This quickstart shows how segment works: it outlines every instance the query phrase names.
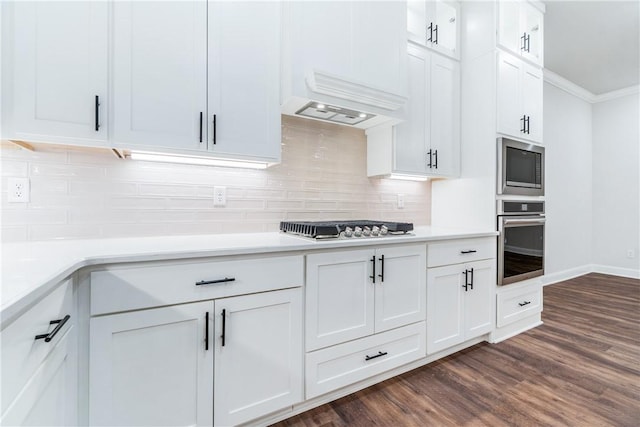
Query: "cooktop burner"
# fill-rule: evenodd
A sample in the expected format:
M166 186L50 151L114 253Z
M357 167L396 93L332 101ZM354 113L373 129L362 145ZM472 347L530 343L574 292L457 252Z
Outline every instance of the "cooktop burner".
M280 231L315 239L334 238L344 237L347 238L358 238L383 237L389 235L405 234L413 230L413 224L409 223L365 220L350 220L346 221L313 221L309 222L297 221L284 221L280 223Z

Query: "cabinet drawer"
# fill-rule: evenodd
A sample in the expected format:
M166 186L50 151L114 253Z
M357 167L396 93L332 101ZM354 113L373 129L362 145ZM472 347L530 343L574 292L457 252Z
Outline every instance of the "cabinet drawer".
M303 256L297 256L222 259L197 262L179 262L127 267L115 267L91 273L91 315L153 307L280 289L301 286L303 282ZM203 282L207 284L196 284Z
M523 288L513 292L508 291L497 294L497 326L501 327L534 314L542 311L542 292L541 285L537 284Z
M488 237L486 238L481 238L457 240L446 241L428 244L427 251L427 267L431 267L461 263L492 258L496 257L496 237Z
M3 330L0 335L0 339L2 343L1 360L2 377L1 381L2 393L2 400L1 411L4 412L38 367L70 328L75 321L73 311L73 288L71 280L67 280L41 301ZM71 316L48 343L43 339L35 339L36 335L46 334L53 331L56 325L50 325L50 321L62 319L67 315Z
M306 399L312 398L362 380L419 359L426 356L426 325L424 321L411 325L331 347L306 354Z

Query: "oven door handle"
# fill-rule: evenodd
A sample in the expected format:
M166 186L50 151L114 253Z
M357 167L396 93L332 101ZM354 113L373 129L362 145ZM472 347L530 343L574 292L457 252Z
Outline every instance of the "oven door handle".
M531 225L538 225L546 223L546 218L512 218L506 219L506 217L503 221L503 226L514 225L522 226Z

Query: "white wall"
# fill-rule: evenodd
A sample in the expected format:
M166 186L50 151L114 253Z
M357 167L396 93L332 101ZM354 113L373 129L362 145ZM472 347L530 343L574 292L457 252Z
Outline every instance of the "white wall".
M3 178L0 197L1 241L14 241L131 236L277 231L281 220L372 219L404 221L427 226L430 222L431 183L366 178L366 140L363 130L321 122L283 116L282 143L282 163L266 170L253 170L119 160L108 150L52 146L40 144L34 153L20 149L7 142L0 143L0 174ZM7 203L6 177L29 177L31 181L31 202L26 204ZM227 207L213 207L213 185L227 186ZM396 209L397 193L405 194L405 209Z
M597 265L622 269L640 270L639 252L640 248L640 163L639 94L593 104L593 255L592 262ZM634 250L635 258L627 258L627 250Z
M543 139L546 150L545 174L546 184L545 192L547 220L546 227L546 274L549 275L587 266L591 263L592 229L592 110L591 104L546 82L544 86L544 132Z

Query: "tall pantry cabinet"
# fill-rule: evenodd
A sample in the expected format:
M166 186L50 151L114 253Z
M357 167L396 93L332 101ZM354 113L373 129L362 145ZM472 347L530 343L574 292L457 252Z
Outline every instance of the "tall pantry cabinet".
M502 136L527 143L543 144L543 79L544 3L535 0L501 1L494 2L462 2L461 7L461 111L461 180L437 180L432 183L432 225L447 227L461 224L495 230L497 210L496 181L497 167L497 138ZM540 309L527 317L508 324L501 323L492 335L492 340L497 341L540 324ZM535 293L540 289L540 281L535 279L525 283L495 288L496 308L500 313L504 292ZM473 215L466 209L460 209L461 201L473 208Z

